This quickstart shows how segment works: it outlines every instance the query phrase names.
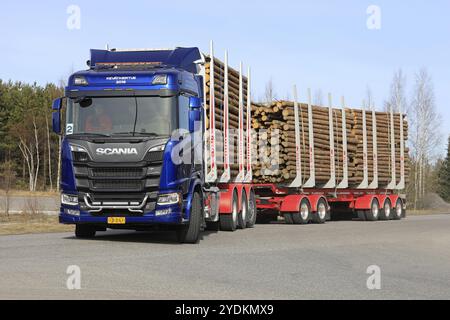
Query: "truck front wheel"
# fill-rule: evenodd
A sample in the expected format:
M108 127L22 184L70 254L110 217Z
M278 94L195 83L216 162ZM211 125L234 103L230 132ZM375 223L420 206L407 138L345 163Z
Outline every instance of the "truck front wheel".
M83 239L94 238L96 233L96 231L95 227L89 225L85 225L77 224L75 228L75 236L78 238Z
M202 220L203 222L202 211L203 213L202 206L201 195L197 192L195 192L192 201L192 205L189 224L185 226L181 226L177 231L177 238L180 243L189 243L193 244L198 243L201 230Z

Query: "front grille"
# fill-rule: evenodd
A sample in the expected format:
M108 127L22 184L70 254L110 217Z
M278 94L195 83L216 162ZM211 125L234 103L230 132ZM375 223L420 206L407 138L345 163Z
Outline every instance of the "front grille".
M141 180L93 180L92 183L92 187L96 189L118 190L138 190L142 189L143 185Z
M142 178L143 174L143 168L93 168L92 170L91 168L92 176L95 178Z

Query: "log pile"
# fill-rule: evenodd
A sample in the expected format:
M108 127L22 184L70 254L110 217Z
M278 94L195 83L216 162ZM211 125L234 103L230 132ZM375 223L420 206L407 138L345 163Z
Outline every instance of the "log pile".
M253 161L253 177L255 183L281 183L288 184L297 176L296 169L296 148L294 106L294 102L280 101L267 106L253 105L252 110L252 128L259 130L258 144L254 148L253 154L257 154L256 161ZM329 108L313 106L314 159L316 186L325 185L330 179L330 149ZM349 181L351 186L358 186L363 181L363 143L362 110L350 109L345 109L346 120L345 129L347 136L347 142ZM380 186L386 185L391 179L391 172L390 113L376 112L378 148L377 154L379 182ZM299 103L300 137L301 141L300 145L302 165L302 178L304 182L308 180L310 173L310 165L309 161L310 151L309 144L308 105ZM343 176L343 140L342 109L333 109L333 132L335 147L335 170L337 183L341 181ZM369 183L373 180L373 150L372 127L372 113L366 111ZM395 114L394 119L397 184L400 179L400 114ZM408 124L403 117L404 131L404 139L407 140L408 134ZM409 171L408 161L406 155L405 168L405 176L408 177ZM405 155L409 150L405 148Z
M240 77L239 72L229 66L228 71L228 98L229 112L228 121L229 125L230 147L231 176L237 177L238 173L238 139L239 117L239 99ZM225 64L216 58L214 60L214 90L215 104L216 152L218 168L218 178L222 175L224 170L223 137L225 86ZM206 72L205 76L206 86L205 90L206 96L206 109L207 113L206 124L206 129L210 128L210 114L211 70L211 59L207 57L205 66ZM243 100L244 110L243 117L244 121L243 125L245 130L247 97L247 78L243 76ZM207 136L207 141L206 145L209 146L209 136ZM245 147L245 138L244 140L244 149Z

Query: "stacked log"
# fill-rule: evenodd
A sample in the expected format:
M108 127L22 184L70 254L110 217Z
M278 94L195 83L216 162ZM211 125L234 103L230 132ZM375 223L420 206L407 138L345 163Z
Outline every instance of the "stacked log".
M235 177L238 173L238 139L239 117L239 101L240 79L239 72L232 68L228 67L228 102L229 109L228 114L230 150L231 175ZM214 57L214 89L216 141L216 161L218 165L218 178L222 175L224 171L223 134L224 130L224 110L225 88L225 64ZM206 103L205 107L207 113L206 124L206 128L210 129L210 114L211 70L211 59L207 56L205 67L206 72L205 77L206 87L205 85ZM247 78L243 76L243 103L244 107L243 114L244 123L243 124L245 129L247 97ZM207 141L206 145L209 146L209 136L207 135ZM244 138L244 151L245 149L245 140Z
M256 147L257 161L253 161L253 169L254 183L281 183L290 184L297 175L296 168L296 149L294 103L286 101L278 101L266 106L254 105L252 109L252 128L264 131L260 136ZM331 170L330 130L329 125L329 108L312 106L314 141L314 162L316 186L324 185L330 180ZM346 118L345 129L347 136L347 143L349 182L351 186L358 186L363 180L363 141L362 110L350 109L345 109ZM391 179L391 170L390 113L376 112L378 149L377 154L379 182L380 186L388 184ZM336 182L340 182L344 176L343 167L344 158L343 139L343 109L332 108ZM299 104L300 138L300 145L302 165L302 180L307 181L310 175L309 146L308 106L304 104ZM408 134L408 124L403 114L395 114L394 119L396 166L396 183L400 181L400 117L403 118L404 139L407 140ZM369 183L373 180L374 171L372 125L372 112L366 112L367 156ZM405 176L408 177L409 169L406 155L405 164ZM409 150L405 148L405 155Z

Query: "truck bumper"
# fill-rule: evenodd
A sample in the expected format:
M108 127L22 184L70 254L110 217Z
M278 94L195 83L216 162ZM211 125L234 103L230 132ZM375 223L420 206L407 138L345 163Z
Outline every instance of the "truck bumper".
M126 228L126 226L141 226L164 225L179 225L186 224L188 221L182 218L182 212L171 212L170 214L158 216L153 212L138 216L125 216L126 223L121 225L113 225L116 226L120 226ZM110 215L109 216L93 215L88 212L81 211L79 215L75 215L69 214L62 210L59 215L59 222L63 224L93 224L97 225L108 226L108 217L114 217ZM116 215L119 217L123 217L123 215Z

